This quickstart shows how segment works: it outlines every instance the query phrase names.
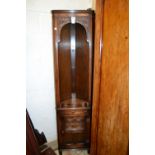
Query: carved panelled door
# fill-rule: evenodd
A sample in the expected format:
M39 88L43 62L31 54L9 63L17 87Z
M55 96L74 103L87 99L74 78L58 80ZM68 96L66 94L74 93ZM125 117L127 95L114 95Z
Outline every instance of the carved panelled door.
M95 44L95 48L94 75L93 98L92 128L91 145L91 155L127 155L129 146L128 126L128 109L129 111L128 104L128 68L128 27L128 14L129 4L128 0L97 0L96 13Z

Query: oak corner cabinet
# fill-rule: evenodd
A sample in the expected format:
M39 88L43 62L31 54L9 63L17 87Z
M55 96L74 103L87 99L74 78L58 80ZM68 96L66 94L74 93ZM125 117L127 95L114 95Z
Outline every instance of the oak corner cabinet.
M53 35L54 57L55 85L56 101L57 121L58 139L58 143L59 153L62 154L62 150L67 149L89 149L90 145L90 131L91 115L92 99L93 61L93 34L94 12L90 10L52 10L53 26Z

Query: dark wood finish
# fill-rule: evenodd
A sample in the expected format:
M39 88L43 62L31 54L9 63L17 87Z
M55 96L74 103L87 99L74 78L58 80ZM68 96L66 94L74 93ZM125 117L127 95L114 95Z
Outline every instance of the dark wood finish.
M67 24L62 28L60 38L60 42L58 42L58 60L59 71L58 69L59 75L59 83L60 89L59 87L60 93L59 91L60 97L60 101L63 101L71 97L72 86L71 83L71 67L70 69L71 63L70 46L70 24ZM64 52L61 52L62 51Z
M37 141L37 139L35 135L33 124L27 111L26 112L26 155L56 155L52 149L53 148L50 148L46 145L43 146L45 147L40 146ZM43 150L41 149L42 147L43 149Z
M28 112L26 112L26 155L40 155L40 152L39 147L37 141L37 140L33 131L33 129L31 125L32 124L29 118Z
M29 115L26 116L28 117L33 131L37 140L39 146L40 146L47 142L46 138L43 132L39 133L40 132L36 129L35 128ZM27 113L28 113L28 112L27 111Z
M91 155L127 155L129 152L128 148L128 142L129 138L128 131L129 124L128 123L128 95L128 52L128 17L128 0L97 0L96 17L95 44L94 77L93 100L93 111L91 143Z
M89 72L91 72L91 69L89 67L89 63L91 63L92 59L90 59L89 44L87 40L87 35L85 29L79 24L77 24L76 27L76 34L77 32L76 39L76 54L77 52L76 59L76 83L77 97L81 99L83 99L87 101L91 100L90 97L92 95L88 93L90 93L89 90L91 86L90 83L87 82L90 75L89 76Z
M53 33L54 55L55 84L56 96L57 119L58 137L59 151L61 155L63 149L69 149L84 148L89 149L90 145L90 128L91 116L92 94L92 89L93 53L93 21L94 15L93 11L87 10L77 10L73 11L63 10L56 10L52 11L53 19ZM75 24L73 20L72 22L72 17L75 17Z

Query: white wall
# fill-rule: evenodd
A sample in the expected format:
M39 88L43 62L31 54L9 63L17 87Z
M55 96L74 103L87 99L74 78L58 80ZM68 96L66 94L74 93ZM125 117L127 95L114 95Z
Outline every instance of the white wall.
M92 7L92 0L27 0L27 9L31 10L44 11L48 12L48 11L56 9L87 9Z
M53 62L53 58L52 35L52 24L50 11L56 9L86 9L92 7L92 0L27 0L27 39L26 37L27 45L27 76L27 108L31 117L35 127L40 131L44 131L48 141L51 141L57 139L56 124L55 99L54 90L54 85Z
M96 10L96 0L92 0L92 9L95 10Z

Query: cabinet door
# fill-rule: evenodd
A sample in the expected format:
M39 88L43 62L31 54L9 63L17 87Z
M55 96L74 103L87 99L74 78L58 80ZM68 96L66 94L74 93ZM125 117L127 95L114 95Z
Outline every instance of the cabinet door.
M79 147L77 148L85 147L85 148L89 147L90 122L90 116L89 111L79 110L71 110L73 111L67 110L59 110L58 113L59 130L59 134L60 138L59 143L61 146L62 147L66 148L70 148Z
M128 0L97 0L96 17L96 22L95 55L94 79L93 110L92 126L91 151L91 155L128 155L128 126L128 87L128 17Z

